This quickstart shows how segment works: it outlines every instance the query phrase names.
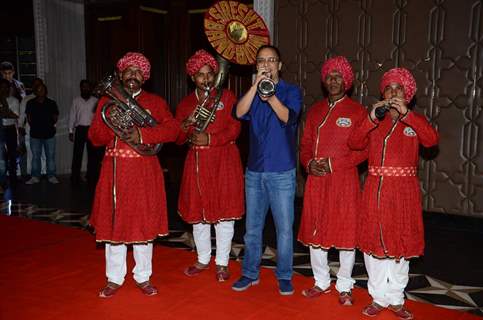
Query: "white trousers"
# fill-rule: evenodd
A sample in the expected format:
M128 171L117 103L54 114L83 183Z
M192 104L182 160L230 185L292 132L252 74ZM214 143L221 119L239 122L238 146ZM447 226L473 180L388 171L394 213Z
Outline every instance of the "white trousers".
M404 305L404 291L409 279L409 261L402 259L398 261L394 259L379 259L370 255L364 254L365 265L368 275L368 291L374 301L381 306L386 307L390 305Z
M126 262L127 250L127 246L123 244L114 245L110 244L105 244L106 268L106 275L109 282L112 282L122 286L127 270ZM133 244L133 254L135 262L135 266L132 271L136 282L141 283L149 280L152 273L152 261L153 243L149 243L145 244Z
M224 266L228 266L229 256L231 249L231 244L234 233L234 220L230 221L222 221L215 224L214 225L216 236L216 260L215 258L216 265ZM210 261L212 248L211 243L211 224L201 223L193 224L193 235L198 257L198 262L202 264L209 264Z
M316 286L324 290L330 286L331 279L330 278L330 269L328 263L328 251L323 249L310 247L310 251L311 265L314 276ZM352 272L355 261L355 250L339 250L340 267L337 274L336 289L339 292L346 292L351 291L354 285L355 281L352 277Z

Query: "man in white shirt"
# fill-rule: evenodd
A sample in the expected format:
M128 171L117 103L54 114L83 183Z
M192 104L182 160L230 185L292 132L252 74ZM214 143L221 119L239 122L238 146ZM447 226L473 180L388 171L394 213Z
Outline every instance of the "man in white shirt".
M78 184L81 179L80 174L83 156L84 146L87 145L87 180L91 183L95 178L97 170L96 152L92 144L88 139L87 134L93 118L98 99L92 96L92 86L89 81L84 79L80 83L80 96L74 98L70 112L69 119L69 140L74 143L71 173L71 180L73 184Z
M18 99L10 95L10 82L6 79L0 79L0 115L1 119L0 140L0 185L5 188L5 183L6 169L8 168L9 175L11 184L16 181L16 175L17 135L16 126L20 107Z

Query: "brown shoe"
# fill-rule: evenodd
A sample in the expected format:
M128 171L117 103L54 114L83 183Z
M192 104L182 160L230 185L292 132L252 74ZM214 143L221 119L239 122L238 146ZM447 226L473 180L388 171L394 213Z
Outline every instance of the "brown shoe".
M313 287L308 289L306 289L302 291L302 295L308 298L315 298L321 296L319 295L330 293L331 289L330 290L330 286L325 289L321 289L320 287L316 286Z
M194 265L187 267L184 271L184 273L186 276L193 277L198 275L205 270L206 270L210 267L209 266L208 264L202 264L198 262L197 261Z
M115 295L117 291L117 290L122 286L112 282L108 282L106 286L100 290L99 295L99 297L104 298L109 298Z
M216 278L219 282L223 282L228 280L230 278L230 274L228 270L228 266L224 266L218 265L216 267Z
M141 290L144 295L148 296L152 296L157 294L158 292L157 288L152 285L149 281L145 281L147 282L138 283L136 282L137 287Z
M353 299L351 291L346 291L348 292L341 292L339 295L339 303L344 306L352 306L353 304Z
M385 309L385 308L381 306L374 302L372 302L372 303L368 305L362 310L362 314L370 317L374 317L380 313L381 311Z
M405 320L409 320L414 319L414 315L409 310L404 307L404 305L392 305L388 308L400 319Z

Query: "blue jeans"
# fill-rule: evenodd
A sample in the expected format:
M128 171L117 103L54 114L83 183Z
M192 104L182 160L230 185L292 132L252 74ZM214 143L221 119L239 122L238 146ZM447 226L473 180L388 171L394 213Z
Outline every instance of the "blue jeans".
M51 177L56 175L55 152L55 135L53 138L45 139L30 138L30 146L32 153L31 175L34 177L40 177L41 173L41 160L42 150L44 150L46 158L47 176Z
M294 203L296 184L296 173L294 168L292 170L280 172L254 172L246 169L245 180L246 206L246 232L244 237L245 249L242 271L243 276L253 279L258 279L262 253L263 232L268 208L270 207L275 225L277 241L277 260L276 277L280 280L291 280L293 271L293 237Z
M6 181L6 162L7 164L6 157L6 151L5 147L6 141L6 136L4 127L0 125L0 185L3 187ZM1 118L0 121L2 121Z

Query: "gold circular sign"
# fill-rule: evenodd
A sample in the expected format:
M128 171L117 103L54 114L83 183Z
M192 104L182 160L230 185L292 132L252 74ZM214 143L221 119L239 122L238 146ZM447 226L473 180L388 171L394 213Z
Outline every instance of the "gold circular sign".
M204 22L205 33L210 43L219 55L232 62L238 64L247 65L256 63L256 53L259 47L270 43L269 32L262 18L251 8L245 4L234 1L218 1L208 9L205 15Z
M234 42L240 44L246 42L246 41L248 37L248 32L246 28L241 22L237 21L233 21L228 24L227 29L227 33L229 38Z

